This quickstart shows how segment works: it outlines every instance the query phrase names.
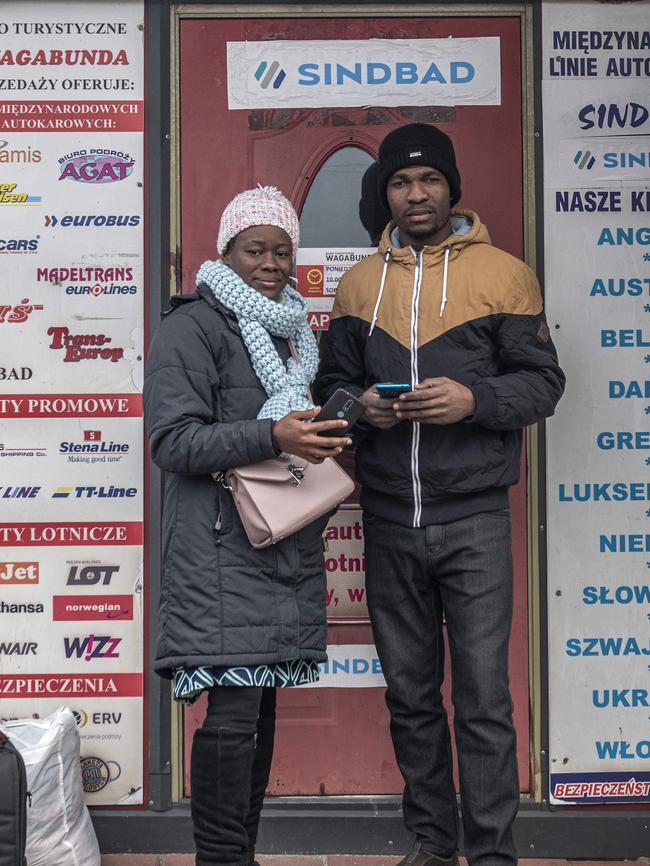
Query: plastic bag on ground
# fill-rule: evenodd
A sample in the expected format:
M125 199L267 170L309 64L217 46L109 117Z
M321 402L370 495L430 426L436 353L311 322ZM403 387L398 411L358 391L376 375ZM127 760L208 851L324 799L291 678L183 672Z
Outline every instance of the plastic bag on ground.
M100 851L88 810L84 803L80 763L80 739L74 716L70 709L63 707L44 719L22 719L9 721L0 726L21 753L26 767L28 791L31 795L31 805L27 810L27 866L100 866Z

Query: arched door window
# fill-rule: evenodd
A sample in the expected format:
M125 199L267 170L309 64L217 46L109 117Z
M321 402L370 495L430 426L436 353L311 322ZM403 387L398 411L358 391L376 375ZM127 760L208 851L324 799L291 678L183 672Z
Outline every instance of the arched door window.
M321 167L313 181L305 202L300 219L300 246L306 248L339 247L366 247L370 245L370 239L359 218L359 205L362 177L373 161L372 157L359 147L347 146L336 151Z

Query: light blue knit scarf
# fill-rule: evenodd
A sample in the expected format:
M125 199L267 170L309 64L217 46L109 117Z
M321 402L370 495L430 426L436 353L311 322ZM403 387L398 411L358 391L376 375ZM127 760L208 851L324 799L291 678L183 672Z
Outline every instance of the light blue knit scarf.
M201 265L196 278L196 284L204 283L209 286L216 298L236 315L244 342L252 362L254 370L268 396L257 417L278 420L291 411L310 409L313 405L308 397L308 389L315 377L318 365L318 349L314 335L307 322L307 303L297 291L287 286L284 290L284 304L271 300L249 286L223 262L207 260ZM301 364L289 357L286 369L269 335L295 340Z

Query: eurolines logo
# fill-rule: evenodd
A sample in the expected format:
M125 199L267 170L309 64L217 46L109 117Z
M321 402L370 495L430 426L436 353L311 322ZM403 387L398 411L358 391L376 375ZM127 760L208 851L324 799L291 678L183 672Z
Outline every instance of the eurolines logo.
M577 167L581 170L585 169L590 170L594 167L596 161L594 155L589 151L579 151L576 152L573 160Z
M255 73L255 79L259 82L261 89L266 89L271 85L274 90L279 89L286 77L286 71L280 67L279 61L274 61L269 64L265 61L261 61Z
M58 161L60 170L59 181L69 179L82 183L105 184L124 180L132 174L135 161L128 153L104 148L74 151L67 155L60 157Z

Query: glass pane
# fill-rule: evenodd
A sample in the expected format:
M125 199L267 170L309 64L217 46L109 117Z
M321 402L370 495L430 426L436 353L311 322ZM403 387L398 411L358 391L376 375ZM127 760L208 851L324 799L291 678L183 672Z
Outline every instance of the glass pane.
M314 179L305 202L300 221L300 247L322 247L329 246L366 247L370 245L370 239L359 218L359 205L362 177L374 160L367 152L357 147L344 147L333 154L323 165Z

